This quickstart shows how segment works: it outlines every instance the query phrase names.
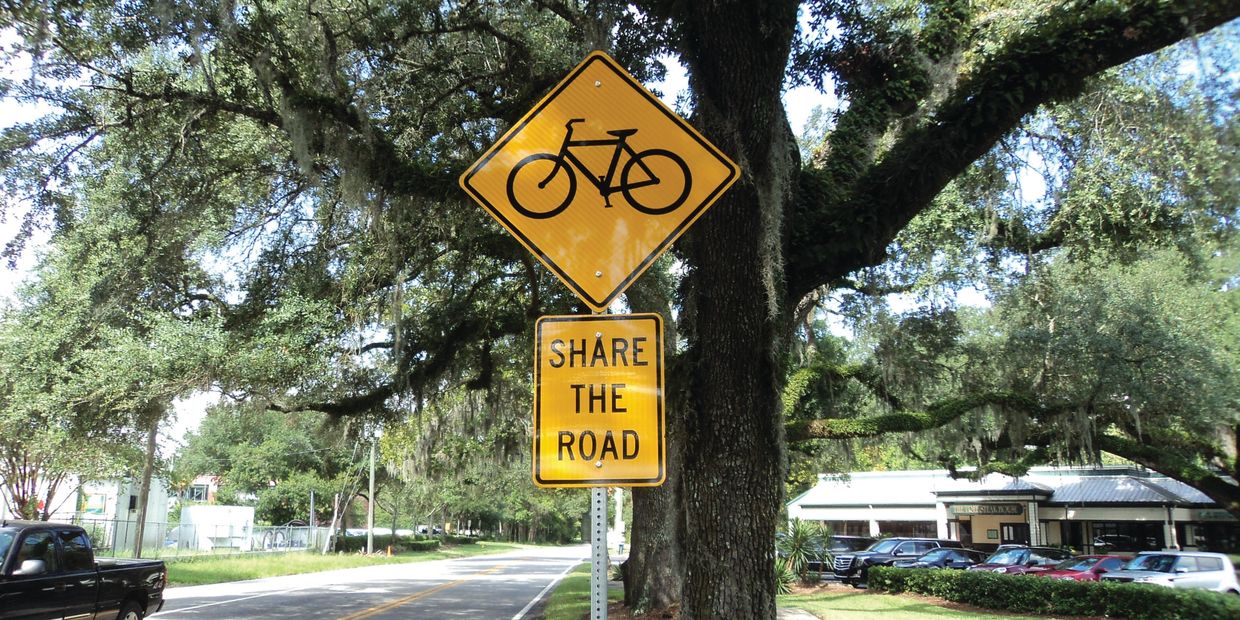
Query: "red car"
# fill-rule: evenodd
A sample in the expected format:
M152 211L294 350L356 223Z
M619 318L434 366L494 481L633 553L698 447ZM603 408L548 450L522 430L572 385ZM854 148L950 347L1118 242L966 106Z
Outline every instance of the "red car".
M1101 574L1116 570L1123 566L1131 557L1112 555L1089 555L1076 557L1053 566L1031 568L1025 573L1058 579L1082 581L1099 581Z

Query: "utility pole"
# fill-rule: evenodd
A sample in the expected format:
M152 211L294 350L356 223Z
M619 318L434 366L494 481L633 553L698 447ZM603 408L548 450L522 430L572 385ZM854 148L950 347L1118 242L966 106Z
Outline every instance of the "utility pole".
M372 434L370 457L369 480L369 488L367 522L367 554L373 553L374 547L374 540L373 531L374 527L375 487L375 456L377 439L376 435Z

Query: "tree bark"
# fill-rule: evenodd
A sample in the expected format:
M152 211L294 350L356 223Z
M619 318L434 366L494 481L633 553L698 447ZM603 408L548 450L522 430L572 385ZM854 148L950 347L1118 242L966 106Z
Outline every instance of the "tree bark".
M683 16L683 57L689 67L696 104L695 125L743 168L739 182L695 225L682 247L690 269L686 278L684 330L689 344L689 405L686 409L683 481L685 576L681 611L684 618L773 618L775 614L774 581L774 536L781 508L784 455L778 400L782 374L780 344L787 331L782 291L781 226L784 211L799 161L779 95L796 20L797 2L732 2L694 3Z
M157 414L153 416L148 433L146 447L146 456L144 464L141 485L138 498L138 506L137 521L135 532L134 557L141 558L147 513L147 505L149 501L151 480L153 476L157 442L157 435L158 427L161 416Z
M677 350L679 335L672 317L671 300L665 296L670 290L670 283L665 272L659 271L645 275L627 295L630 306L635 312L657 312L664 317L665 352L668 363L666 375L665 450L667 474L664 484L658 487L636 488L632 490L633 514L629 556L623 567L625 590L625 605L634 613L644 613L651 610L668 608L681 601L683 570L681 540L684 522L680 507L684 437L683 425L685 406L684 399L673 398L679 392L675 386L684 384L685 380L679 369Z

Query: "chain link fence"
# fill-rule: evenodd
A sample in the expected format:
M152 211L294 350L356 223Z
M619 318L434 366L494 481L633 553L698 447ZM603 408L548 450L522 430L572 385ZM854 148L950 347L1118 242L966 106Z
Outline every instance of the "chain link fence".
M230 524L176 524L148 522L143 533L142 557L164 557L282 552L308 550L321 550L331 534L329 528L294 525L274 526L261 526ZM86 530L91 539L97 557L133 557L138 527L137 520L101 519L80 515L71 521Z

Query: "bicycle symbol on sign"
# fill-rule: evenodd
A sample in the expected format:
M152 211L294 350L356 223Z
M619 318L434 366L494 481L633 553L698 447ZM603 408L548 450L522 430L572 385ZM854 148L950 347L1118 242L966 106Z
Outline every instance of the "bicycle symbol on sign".
M524 158L515 165L507 179L507 195L514 208L521 214L534 219L551 218L564 211L576 197L577 180L573 165L597 188L607 208L611 208L610 195L620 191L630 206L640 212L652 215L666 214L681 206L689 194L692 178L687 165L682 158L669 150L656 148L638 152L626 142L628 138L638 132L637 128L606 131L615 139L572 140L573 125L587 119L575 118L565 123L566 133L557 153L535 153ZM606 174L595 176L570 148L614 146ZM616 172L622 152L629 155L616 183ZM562 169L566 174L567 182L548 187ZM661 192L634 192L640 189L659 185ZM521 192L525 197L524 202L517 197L516 188L531 188ZM535 185L538 191L531 191Z

